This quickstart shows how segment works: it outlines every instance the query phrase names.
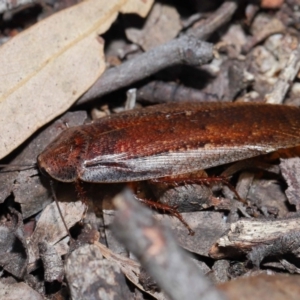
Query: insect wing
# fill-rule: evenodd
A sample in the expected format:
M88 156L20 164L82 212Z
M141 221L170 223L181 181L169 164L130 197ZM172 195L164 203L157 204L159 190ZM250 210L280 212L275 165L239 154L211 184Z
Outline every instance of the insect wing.
M300 109L293 107L273 105L240 103L218 103L212 104L184 103L171 106L167 105L156 106L149 110L136 111L135 115L131 112L116 117L115 124L120 124L120 128L105 132L96 127L102 124L94 124L94 135L89 144L79 175L81 180L89 182L118 182L135 181L187 173L271 152L280 148L292 147L300 144ZM113 117L109 122L114 122ZM97 132L102 133L97 136Z

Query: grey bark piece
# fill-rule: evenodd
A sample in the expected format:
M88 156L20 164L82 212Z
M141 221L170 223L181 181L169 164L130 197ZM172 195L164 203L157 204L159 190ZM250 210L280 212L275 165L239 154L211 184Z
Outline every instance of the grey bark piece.
M0 266L5 270L17 278L21 278L25 275L28 262L28 253L26 240L24 235L23 220L21 214L14 209L10 209L11 215L11 220L3 223L0 227Z
M45 241L43 241L38 244L40 255L41 258L43 263L44 269L45 270L44 277L46 282L52 282L56 280L60 282L62 282L62 281L64 277L64 271L63 264L61 258L56 251L53 245L50 244Z
M299 178L300 172L300 161L299 157L291 157L293 158L281 159L280 163L280 167L282 174L285 179L287 183L288 187L285 193L289 201L292 205L295 205L297 211L299 211L300 207L300 202L299 198L300 186Z
M113 252L117 254L119 254L128 257L128 252L124 246L124 245L119 242L112 233L110 227L114 219L115 213L115 211L113 210L103 210L103 221L104 219L106 241L109 249Z
M229 261L227 260L219 260L215 262L212 268L213 272L213 281L216 283L222 283L228 281L229 279L227 272L230 265Z
M124 276L117 265L103 258L101 253L97 246L93 245L86 245L72 252L67 261L65 269L67 279L71 293L72 299L92 299L94 300L99 299L113 300L130 299L131 295L127 286Z
M44 297L43 297L38 293L26 284L22 282L13 284L5 284L1 282L0 283L0 299L13 300L20 300L18 299L27 300L44 300Z
M188 223L192 230L194 230L195 234L193 237L190 236L185 226L176 218L165 215L164 216L160 215L157 218L166 220L167 218L171 223L171 227L174 231L175 236L179 245L188 250L197 254L207 256L211 247L229 228L230 224L226 223L222 213L218 212L210 211L199 211L201 212L185 213L181 214L184 220Z

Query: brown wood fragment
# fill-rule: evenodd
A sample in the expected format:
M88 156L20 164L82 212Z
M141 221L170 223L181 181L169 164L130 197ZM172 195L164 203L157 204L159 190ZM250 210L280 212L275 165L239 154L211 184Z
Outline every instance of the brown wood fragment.
M228 299L233 300L251 300L264 299L281 300L285 299L294 300L298 300L300 292L300 276L288 276L280 274L274 275L268 275L262 274L260 275L246 278L242 278L218 285L218 288L224 292Z
M284 0L262 0L260 5L262 5L260 6L266 9L276 9L280 7L284 2Z

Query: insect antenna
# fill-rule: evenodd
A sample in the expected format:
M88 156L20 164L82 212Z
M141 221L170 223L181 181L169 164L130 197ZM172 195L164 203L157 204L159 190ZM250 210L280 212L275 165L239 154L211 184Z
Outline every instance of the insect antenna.
M59 203L57 199L54 187L54 181L52 180L50 180L50 185L52 196L55 202L58 209L58 211L63 223L71 242L73 239L68 228L64 218L62 212L60 208Z
M23 171L31 169L38 169L37 164L38 163L35 163L31 164L0 164L0 168L6 168L2 170L0 170L1 173L12 172L19 171ZM21 168L23 169L20 169Z

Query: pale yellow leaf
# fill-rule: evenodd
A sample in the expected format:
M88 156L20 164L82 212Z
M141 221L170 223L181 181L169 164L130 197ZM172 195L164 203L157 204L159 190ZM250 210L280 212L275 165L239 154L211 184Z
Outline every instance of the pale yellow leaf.
M139 13L144 16L150 8L153 0L87 0L79 4L56 14L46 19L18 35L0 48L0 155L1 159L18 146L40 127L65 111L92 85L103 72L105 67L103 51L103 41L96 37L108 29L120 11Z
M140 15L142 17L146 17L146 16L151 8L153 3L153 1L145 0L130 0L132 1L127 1L122 7L120 11L120 12L125 13L136 13Z

